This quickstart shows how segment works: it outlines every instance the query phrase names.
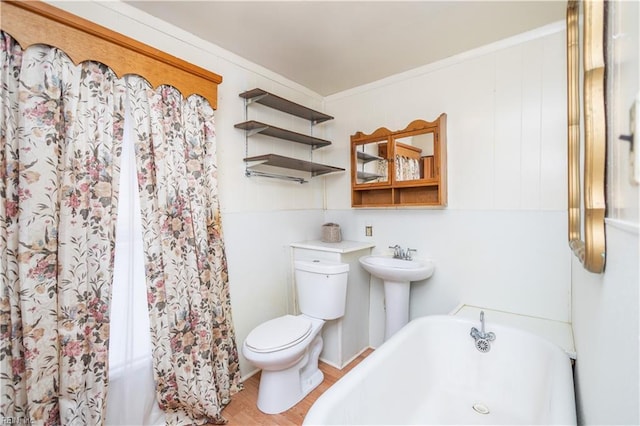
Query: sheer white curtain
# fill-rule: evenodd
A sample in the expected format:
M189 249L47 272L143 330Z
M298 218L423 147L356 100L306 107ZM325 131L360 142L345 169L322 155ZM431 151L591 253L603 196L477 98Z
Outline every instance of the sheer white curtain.
M122 152L119 200L116 233L116 243L111 315L109 359L109 384L106 421L107 425L165 425L165 415L156 402L155 388L152 366L152 355L145 275L140 204L137 181L131 113L128 104L125 113L125 125Z

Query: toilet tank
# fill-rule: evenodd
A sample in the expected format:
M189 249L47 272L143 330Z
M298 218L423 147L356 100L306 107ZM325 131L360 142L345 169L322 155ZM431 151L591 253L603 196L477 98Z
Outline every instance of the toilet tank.
M301 313L316 318L328 320L339 318L343 316L345 311L347 284L349 265L344 263L315 260L294 260L296 287L298 302Z

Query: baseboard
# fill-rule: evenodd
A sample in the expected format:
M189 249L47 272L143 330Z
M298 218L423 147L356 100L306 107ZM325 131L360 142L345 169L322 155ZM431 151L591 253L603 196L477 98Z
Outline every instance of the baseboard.
M341 366L339 366L336 364L330 361L326 360L321 357L318 359L322 362L340 370L344 369L346 367L351 363L363 353L368 350L370 349L375 350L375 348L371 346L366 346L360 351L352 357Z
M366 346L360 351L347 361L343 366L339 366L334 363L320 357L319 360L326 364L331 366L337 369L342 370L351 363L363 353L370 349L375 350L375 348L371 346ZM257 368L245 375L240 378L240 380L242 383L262 370Z
M245 381L256 374L262 370L257 368L245 375L240 378L240 381L243 382Z

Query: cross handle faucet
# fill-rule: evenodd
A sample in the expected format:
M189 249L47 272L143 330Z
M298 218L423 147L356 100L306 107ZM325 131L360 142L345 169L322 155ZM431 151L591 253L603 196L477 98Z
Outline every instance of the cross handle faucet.
M399 259L408 260L412 260L411 252L415 252L418 250L414 249L408 248L405 250L399 245L397 244L393 246L389 246L389 248L394 249L394 253L393 257Z
M479 331L476 327L472 327L470 334L475 340L482 339L489 341L495 340L495 334L492 332L485 332L485 328L484 311L481 311L480 314L481 329Z

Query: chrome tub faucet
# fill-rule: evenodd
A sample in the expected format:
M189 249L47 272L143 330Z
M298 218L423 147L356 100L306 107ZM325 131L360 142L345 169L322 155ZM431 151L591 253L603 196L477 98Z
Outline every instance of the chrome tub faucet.
M495 333L491 332L485 332L485 328L484 311L481 311L480 314L481 330L479 330L475 327L471 327L470 336L474 338L476 348L481 352L488 352L491 348L490 342L496 339Z

